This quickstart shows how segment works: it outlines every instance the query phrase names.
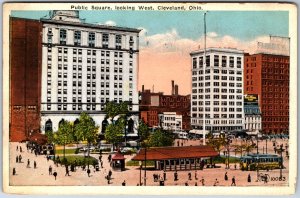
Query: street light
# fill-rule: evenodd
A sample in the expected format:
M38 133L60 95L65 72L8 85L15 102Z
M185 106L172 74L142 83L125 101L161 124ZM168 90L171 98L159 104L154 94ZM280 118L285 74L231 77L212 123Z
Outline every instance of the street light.
M258 153L259 155L258 146L258 133L256 137L257 143L256 147L257 145L257 160L256 164L257 168L257 181L259 181L259 158Z
M280 164L280 178L279 178L281 181L282 177L282 173L283 163L283 159L282 154L284 150L283 148L283 144L281 144L280 147L281 148L276 151L279 152L280 152L281 159Z

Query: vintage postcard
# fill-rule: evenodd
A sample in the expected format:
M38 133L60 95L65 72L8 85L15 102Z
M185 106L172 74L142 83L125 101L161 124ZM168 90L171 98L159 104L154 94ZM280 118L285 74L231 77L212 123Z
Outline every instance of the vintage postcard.
M77 194L202 195L286 195L295 193L297 167L297 7L290 3L168 3L134 2L86 3L3 3L3 188L6 193L21 194Z

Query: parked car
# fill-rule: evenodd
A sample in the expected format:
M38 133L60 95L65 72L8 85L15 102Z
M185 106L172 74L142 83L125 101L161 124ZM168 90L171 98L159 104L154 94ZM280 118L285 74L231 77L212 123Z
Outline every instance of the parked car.
M88 149L88 147L86 146L84 147L82 147L78 150L83 151L87 151ZM95 150L95 146L90 146L89 149L91 151Z

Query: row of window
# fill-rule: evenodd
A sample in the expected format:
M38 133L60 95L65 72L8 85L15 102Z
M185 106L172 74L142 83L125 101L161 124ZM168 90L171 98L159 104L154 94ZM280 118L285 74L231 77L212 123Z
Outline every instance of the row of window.
M206 101L205 100L205 105L209 105L213 104L213 105L217 106L221 104L223 106L227 106L227 105L231 106L235 106L235 105L239 106L243 106L241 105L244 103L240 102L228 101L230 102L224 101L219 102L221 101ZM204 103L203 101L194 101L193 100L192 105L203 105Z
M205 114L205 119L206 118L242 118L242 114L213 114L211 117L211 114ZM203 118L203 116L204 114L197 114L193 113L192 116L194 118Z
M221 95L221 99L235 99L235 98L239 100L243 99L243 96L241 95L235 95L237 96L233 95L228 95L230 96L225 95ZM220 95L213 95L213 97L211 98L215 99L220 99ZM205 95L205 99L210 99L210 97L211 99L210 95ZM198 95L198 99L203 99L203 95ZM197 99L196 97L195 99Z
M76 46L81 46L82 44L82 32L77 30L78 31L74 31L73 39L75 47ZM67 43L67 30L65 29L60 29L59 32L59 43L62 45L66 45ZM89 47L95 47L96 39L95 32L88 32L88 38L87 42ZM110 35L107 33L102 33L102 46L103 48L107 48L109 47ZM122 35L115 35L115 48L117 49L121 49L122 47ZM48 28L48 35L47 33L48 39L48 43L52 43L53 42L52 37L53 37L52 28ZM129 42L129 46L132 48L134 43L133 38L133 36L130 36Z
M210 111L212 110L214 112L228 112L226 111L231 112L242 112L242 108L232 108L220 107L222 108L218 107L209 108L211 107L205 107L205 111ZM204 108L202 107L192 107L192 111L200 111L200 112L204 111Z
M221 56L221 60L219 55L208 55L207 54L205 63L207 67L211 66L211 57L213 57L213 66L217 67L221 66L222 67L227 67L228 61L228 57L226 56ZM241 61L241 57L237 57L235 61L235 57L229 56L229 67L234 67L235 63L236 64L236 68L241 68L242 63ZM195 56L193 59L193 69L197 68L198 67L203 67L204 63L203 56L201 56L197 58Z
M236 74L238 75L242 75L242 71L240 70L236 70L238 71L233 70L215 69L211 70L213 69L206 69L205 72L205 74L211 74L209 73L220 74L218 73L224 74L228 74L232 75ZM191 74L196 75L198 74L203 75L204 71L203 73L203 70L199 70L198 72L196 71L191 72L193 73Z

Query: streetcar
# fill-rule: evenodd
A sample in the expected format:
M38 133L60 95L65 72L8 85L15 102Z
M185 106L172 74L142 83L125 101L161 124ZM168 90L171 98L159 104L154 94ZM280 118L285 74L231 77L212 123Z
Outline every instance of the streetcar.
M260 170L271 170L275 169L284 168L282 162L283 162L281 157L277 155L273 154L249 154L240 158L240 166L241 170L246 170L251 171L259 169Z

